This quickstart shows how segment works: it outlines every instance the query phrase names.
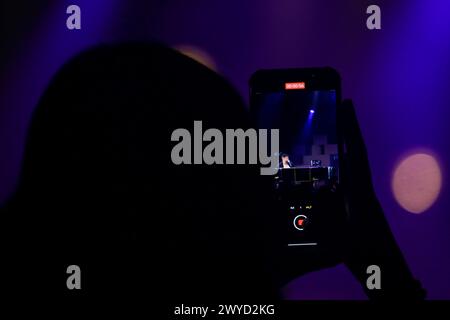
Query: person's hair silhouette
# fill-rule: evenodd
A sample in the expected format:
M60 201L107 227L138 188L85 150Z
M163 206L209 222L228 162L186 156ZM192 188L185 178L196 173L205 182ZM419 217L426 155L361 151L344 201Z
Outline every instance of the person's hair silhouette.
M147 294L165 295L171 299L178 297L193 299L198 298L211 300L221 297L274 296L269 277L265 273L260 253L258 203L252 195L257 193L257 186L251 176L257 176L259 169L241 166L173 165L170 159L172 131L178 128L192 128L194 120L202 120L204 126L221 129L249 127L246 109L240 97L222 77L200 64L174 50L156 44L129 44L95 48L79 55L64 65L49 85L34 113L28 137L20 182L16 193L6 206L5 212L14 222L14 239L19 246L11 263L16 275L14 285L25 292L37 290L52 293L80 294L95 297L101 295L123 296ZM79 293L66 290L66 268L73 264L79 265L82 273L82 288ZM25 278L27 267L33 267L33 285ZM17 274L18 267L23 267L23 274Z

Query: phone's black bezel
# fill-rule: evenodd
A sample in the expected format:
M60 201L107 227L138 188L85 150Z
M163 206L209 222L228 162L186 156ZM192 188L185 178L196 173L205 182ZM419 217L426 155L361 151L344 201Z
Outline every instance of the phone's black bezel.
M339 169L340 174L339 179L342 190L345 190L346 186L345 176L346 177L344 161L344 145L343 130L340 119L341 114L340 110L342 101L341 90L341 79L339 73L334 69L330 67L320 67L316 68L302 68L280 69L264 69L256 71L251 77L249 81L250 95L250 112L254 125L256 125L257 114L258 110L255 106L255 98L257 93L272 92L282 92L286 91L285 86L285 82L305 82L305 91L316 90L335 90L336 94L336 122L338 145Z

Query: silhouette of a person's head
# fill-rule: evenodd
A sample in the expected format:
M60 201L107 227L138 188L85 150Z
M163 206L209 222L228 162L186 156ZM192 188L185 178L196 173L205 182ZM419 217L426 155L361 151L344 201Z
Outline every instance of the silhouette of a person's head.
M204 126L221 129L249 127L247 113L241 98L223 78L199 63L169 48L151 43L97 47L79 55L65 64L53 79L34 112L29 132L21 178L17 191L5 208L14 221L15 237L22 248L14 266L29 265L39 261L37 281L51 293L65 291L66 267L72 264L80 265L83 276L83 292L92 298L101 295L125 296L157 293L171 298L207 299L268 296L273 295L263 262L257 215L263 212L257 206L258 184L253 182L260 169L243 166L174 165L170 159L172 145L171 134L177 128L191 129L195 120L202 120Z

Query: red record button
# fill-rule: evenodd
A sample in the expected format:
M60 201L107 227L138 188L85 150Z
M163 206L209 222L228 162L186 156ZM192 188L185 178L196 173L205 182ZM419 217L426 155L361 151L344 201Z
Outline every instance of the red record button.
M304 215L299 215L295 217L293 221L294 226L296 229L301 231L305 229L304 228L307 222L307 217Z

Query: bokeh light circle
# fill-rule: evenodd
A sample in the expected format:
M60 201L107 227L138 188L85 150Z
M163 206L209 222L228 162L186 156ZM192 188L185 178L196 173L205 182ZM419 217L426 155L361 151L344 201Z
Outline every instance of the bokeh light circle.
M215 62L213 58L208 53L201 49L197 47L189 45L179 45L174 47L176 50L193 59L211 69L215 71L217 71L217 67Z
M442 173L438 162L433 155L425 153L415 153L403 159L394 170L392 181L392 190L395 198L401 207L409 212L418 214L423 212L430 208L436 200L440 192L442 183Z

